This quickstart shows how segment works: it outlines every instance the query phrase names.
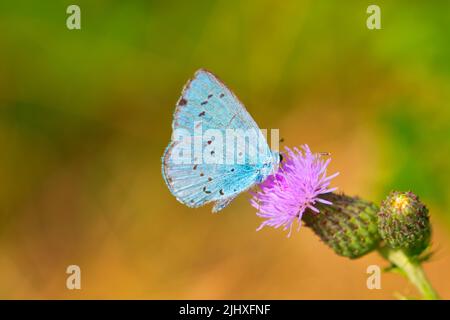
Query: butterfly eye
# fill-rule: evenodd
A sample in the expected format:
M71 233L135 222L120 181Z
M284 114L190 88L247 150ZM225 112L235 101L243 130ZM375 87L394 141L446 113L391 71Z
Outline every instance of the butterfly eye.
M281 153L279 155L279 162L281 163L283 161L283 157Z

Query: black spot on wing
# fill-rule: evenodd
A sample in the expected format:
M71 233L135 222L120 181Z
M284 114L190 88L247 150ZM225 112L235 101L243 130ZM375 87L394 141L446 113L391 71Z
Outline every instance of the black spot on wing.
M210 194L212 192L207 190L206 191L206 187L203 187L203 191L207 194Z

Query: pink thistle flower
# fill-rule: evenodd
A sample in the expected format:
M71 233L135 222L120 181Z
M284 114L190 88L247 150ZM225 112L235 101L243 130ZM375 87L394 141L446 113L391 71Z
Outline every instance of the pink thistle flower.
M270 226L276 228L283 226L283 230L289 229L288 237L291 235L292 227L295 220L298 220L298 229L300 229L302 216L305 210L309 209L317 214L320 211L314 206L318 203L331 205L331 202L321 198L321 195L335 191L338 188L329 188L330 181L340 173L336 173L327 177L326 172L331 159L324 160L321 154L313 154L307 145L302 145L302 151L297 148L293 150L286 148L287 159L282 162L278 171L274 174L268 177L264 182L259 185L260 190L252 193L251 205L258 210L257 215L262 218L266 219L259 227L257 231L261 230L264 226Z

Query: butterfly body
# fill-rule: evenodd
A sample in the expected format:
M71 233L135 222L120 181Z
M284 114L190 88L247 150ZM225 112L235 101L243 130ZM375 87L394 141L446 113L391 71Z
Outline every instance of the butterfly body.
M190 207L199 207L207 203L216 202L212 212L219 211L229 204L237 195L262 182L278 169L279 159L278 152L272 152L269 148L266 141L257 125L234 94L219 80L211 73L202 69L195 73L194 78L187 83L177 104L172 125L172 138L162 157L162 175L171 193L181 202Z

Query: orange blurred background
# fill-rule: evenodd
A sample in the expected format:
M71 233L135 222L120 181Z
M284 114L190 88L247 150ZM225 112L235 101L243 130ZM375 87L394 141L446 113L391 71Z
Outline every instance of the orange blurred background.
M177 202L165 185L161 175L161 156L170 139L172 114L183 85L201 66L215 72L240 98L261 128L278 128L288 147L308 143L313 151L330 151L333 158L329 172L341 172L333 183L342 191L379 203L391 189L415 191L429 208L432 220L434 257L424 265L429 279L443 298L450 298L450 192L448 188L450 144L450 6L449 2L399 1L376 1L381 9L382 30L366 29L368 1L333 2L329 1L216 1L166 3L162 1L76 1L81 9L81 30L66 29L68 1L35 2L18 0L0 3L0 299L76 298L173 299L393 299L395 291L410 297L418 294L399 274L383 273L381 290L368 290L366 268L370 265L388 266L375 252L355 261L334 255L307 227L287 238L285 232L268 228L255 232L261 221L243 194L218 215L210 214L211 206L192 210ZM67 290L65 268L72 264L80 265L82 290Z

